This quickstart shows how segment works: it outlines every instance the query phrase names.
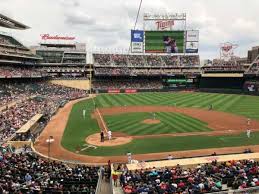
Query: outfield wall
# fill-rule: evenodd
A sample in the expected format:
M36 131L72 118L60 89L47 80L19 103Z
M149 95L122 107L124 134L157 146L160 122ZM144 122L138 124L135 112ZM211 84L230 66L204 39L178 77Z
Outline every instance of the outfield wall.
M93 93L125 93L148 92L160 92L183 91L190 90L194 91L199 90L197 91L210 92L223 93L238 94L259 95L259 77L254 76L250 76L244 75L244 77L205 77L197 75L193 76L190 75L185 78L191 77L195 81L190 85L184 86L178 85L174 87L170 87L164 83L164 79L180 79L185 77L174 76L160 77L153 78L156 80L160 80L164 87L161 89L137 89L123 88L103 89L97 89L99 90L92 89ZM255 83L253 87L255 88L253 92L251 89L251 84L247 83ZM131 78L125 81L130 82ZM101 80L106 80L103 76ZM141 80L141 78L139 77L135 79ZM111 80L108 77L107 81ZM119 78L115 78L115 80L117 79ZM98 78L95 79L98 80Z
M242 90L245 79L242 77L202 77L200 78L199 87L200 89L205 88L214 88L221 89L219 88L226 89L237 89Z

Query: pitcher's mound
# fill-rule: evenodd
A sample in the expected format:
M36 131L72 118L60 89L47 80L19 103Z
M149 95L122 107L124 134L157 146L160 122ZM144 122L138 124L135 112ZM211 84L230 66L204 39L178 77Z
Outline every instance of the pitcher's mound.
M142 122L142 123L147 124L156 124L160 123L160 120L156 119L147 119L143 121Z
M131 142L132 141L132 137L126 136L115 136L110 140L109 141L106 137L105 140L106 141L102 142L100 140L100 134L98 133L91 135L86 138L86 140L85 140L87 144L89 144L97 146L116 146L126 144Z

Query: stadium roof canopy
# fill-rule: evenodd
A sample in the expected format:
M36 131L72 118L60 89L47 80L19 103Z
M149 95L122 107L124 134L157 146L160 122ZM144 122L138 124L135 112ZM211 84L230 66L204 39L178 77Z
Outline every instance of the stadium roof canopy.
M0 27L2 27L21 30L29 29L30 27L27 26L8 17L1 14L0 15Z

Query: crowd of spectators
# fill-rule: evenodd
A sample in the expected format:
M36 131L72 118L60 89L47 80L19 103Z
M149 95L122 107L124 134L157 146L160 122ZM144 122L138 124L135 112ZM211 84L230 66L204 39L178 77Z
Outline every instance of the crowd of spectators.
M0 77L4 78L9 77L37 77L42 76L42 72L36 69L32 68L24 68L18 67L4 66L0 66Z
M6 55L15 55L24 56L28 56L32 57L35 56L29 49L24 46L19 42L17 40L10 36L0 35L0 56L1 54Z
M35 56L30 50L22 48L24 49L19 48L21 47L6 47L2 46L1 48L0 46L0 56L1 54L6 55L14 55L31 57L35 57Z
M147 63L147 66L165 66L163 61L162 60L161 56L151 55L148 55L144 56L144 57Z
M84 72L86 71L85 67L66 67L62 66L64 67L44 67L40 68L39 67L40 71L49 72Z
M124 66L149 67L169 67L174 66L172 67L189 66L198 66L200 65L200 61L199 56L195 55L196 56L182 55L177 56L159 55L132 55L112 54L93 54L94 60L94 65L97 66L119 66L126 67Z
M98 67L100 68L95 68L94 71L95 75L107 75L105 76L114 75L122 75L135 76L144 75L148 76L157 75L165 75L163 76L172 75L186 73L200 73L200 68L196 67L188 68L187 67L183 68L178 67L170 68L131 68L123 67L125 68L120 68L112 67L114 68L102 67Z
M4 107L9 105L7 104L14 103L14 105L8 108L4 109L0 112L0 143L6 140L10 137L36 114L42 114L46 120L49 120L52 115L56 112L59 107L63 105L67 101L78 98L83 97L87 95L85 91L66 87L62 86L54 85L43 82L37 83L20 83L12 84L14 83L6 84L8 83L3 84L4 86L0 91L1 104L3 109Z
M208 72L244 72L244 68L241 64L237 62L232 60L228 61L220 60L216 59L218 60L213 60L213 62L212 64L206 65L202 68L205 73Z
M172 168L163 168L159 169L155 168L143 170L127 171L126 169L120 177L121 184L125 193L130 194L138 194L144 192L151 194L157 193L159 194L170 193L193 194L213 192L219 192L226 189L238 189L240 190L251 187L259 186L259 162L252 160L245 160L241 161L231 161L219 163L215 161L210 164L199 165L195 168L183 168L178 165ZM223 189L223 183L225 186Z
M106 79L106 80L95 81L94 80L92 85L94 90L98 90L102 89L106 90L113 89L162 89L163 87L163 85L161 81L151 80L145 80L147 79L139 80L114 80L116 79L110 80Z
M0 34L0 44L2 45L15 46L24 48L22 44L15 40L13 37Z
M98 171L97 167L89 167L82 165L70 166L64 163L57 162L53 161L49 161L42 159L33 153L28 152L14 153L10 151L3 147L0 152L0 193L6 194L9 193L76 193L95 194L95 190L97 185L98 177Z

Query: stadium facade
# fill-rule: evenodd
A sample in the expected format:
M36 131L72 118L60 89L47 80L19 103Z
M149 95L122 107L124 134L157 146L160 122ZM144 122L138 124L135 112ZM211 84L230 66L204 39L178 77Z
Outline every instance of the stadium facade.
M86 45L82 43L68 43L70 44L64 43L40 43L40 46L33 47L37 55L42 57L38 64L38 69L46 73L51 77L61 77L59 76L68 77L88 77L89 71L89 67L86 61Z

